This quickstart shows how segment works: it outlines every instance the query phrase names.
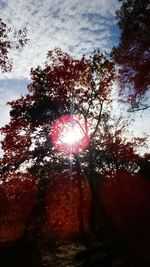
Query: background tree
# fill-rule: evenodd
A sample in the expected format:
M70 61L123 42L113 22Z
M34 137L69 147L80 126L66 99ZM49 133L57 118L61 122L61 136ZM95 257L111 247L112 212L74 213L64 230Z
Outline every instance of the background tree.
M23 47L27 42L28 41L27 36L27 29L25 28L22 29L13 33L11 28L8 28L1 18L0 19L0 68L2 72L8 72L12 70L12 58L9 57L9 53L11 49L16 48L14 49L19 49ZM11 34L13 34L12 38L11 35Z
M134 0L127 0L123 2L121 8L117 11L117 15L118 23L121 33L120 41L118 47L113 49L113 56L115 61L119 67L119 80L121 88L121 92L126 93L123 95L128 95L128 100L131 104L133 110L149 108L148 94L150 86L150 38L149 34L150 28L149 20L150 12L149 0L138 1Z

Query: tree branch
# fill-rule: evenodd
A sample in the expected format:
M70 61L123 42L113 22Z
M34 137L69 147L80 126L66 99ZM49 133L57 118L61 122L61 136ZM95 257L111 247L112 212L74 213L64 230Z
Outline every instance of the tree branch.
M100 109L97 122L94 132L92 134L92 139L96 133L98 129L99 124L101 120L102 111L103 105L103 100L100 104Z
M150 108L150 105L146 105L148 106L141 107L137 108L139 107L135 108L132 108L127 111L130 112L130 113L133 112L149 109L147 108Z

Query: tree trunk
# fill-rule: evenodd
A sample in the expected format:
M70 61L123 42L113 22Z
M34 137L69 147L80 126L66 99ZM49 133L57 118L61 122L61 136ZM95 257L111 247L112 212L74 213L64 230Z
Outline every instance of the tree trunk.
M79 156L75 155L74 156L75 160L75 164L77 173L77 177L79 193L78 209L77 213L78 212L79 228L79 232L81 237L85 235L84 223L83 212L84 207L83 204L83 196L82 181L81 168Z
M115 230L105 211L101 198L100 193L100 188L101 184L100 177L95 173L93 163L93 153L92 146L90 146L89 151L89 163L88 176L88 180L91 192L92 199L91 208L91 212L90 216L89 223L91 230L95 237L98 237L104 241L108 242L107 241L106 239L111 239L115 233ZM96 177L97 175L98 177L98 178Z
M30 239L36 240L40 240L42 239L42 235L41 231L46 219L45 208L46 205L45 200L46 193L49 182L49 171L42 170L41 172L40 170L40 175L38 175L37 179L39 179L38 184L38 198L37 203L33 209L33 210L26 224L26 229L24 233L25 237L25 238ZM34 177L36 175L35 173Z

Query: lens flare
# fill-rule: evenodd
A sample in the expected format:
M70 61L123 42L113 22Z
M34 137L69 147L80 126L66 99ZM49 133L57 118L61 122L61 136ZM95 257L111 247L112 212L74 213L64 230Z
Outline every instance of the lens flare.
M53 124L52 129L52 135L51 137L53 145L56 150L68 153L78 153L82 151L82 150L86 148L89 142L89 137L87 127L87 125L80 120L77 116L66 115L61 117Z

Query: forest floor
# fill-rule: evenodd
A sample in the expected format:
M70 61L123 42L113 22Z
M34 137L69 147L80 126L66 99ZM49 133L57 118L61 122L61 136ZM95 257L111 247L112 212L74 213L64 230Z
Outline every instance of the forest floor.
M117 251L116 255L111 254L109 249L107 249L107 246L99 242L91 242L91 246L88 248L80 242L58 242L54 246L49 242L33 242L29 243L21 240L7 245L0 246L0 267L148 267L149 265L143 263L142 265L138 262L134 262L126 250L120 249L118 245L116 251ZM114 249L115 243L114 246L112 244L112 250Z
M79 252L84 251L85 251L85 247L82 245L78 243L70 243L66 244L62 243L63 244L59 244L56 248L52 249L48 249L48 247L42 251L42 267L48 267L52 266L59 267L69 267L82 266L83 262L82 258L78 261L76 261L76 256Z
M44 267L82 267L80 266L87 267L133 267L133 264L128 264L128 255L125 260L123 256L123 255L118 253L114 258L102 244L98 242L94 242L89 249L79 242L71 243L64 242L59 244L54 248L52 249L48 246L44 247L41 251L41 260L42 258L41 266Z

